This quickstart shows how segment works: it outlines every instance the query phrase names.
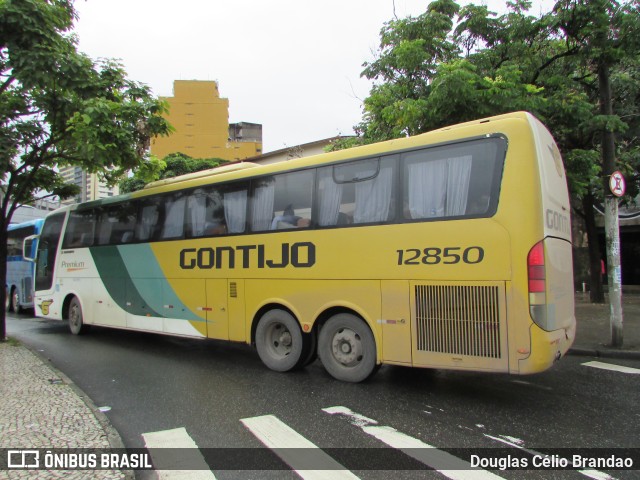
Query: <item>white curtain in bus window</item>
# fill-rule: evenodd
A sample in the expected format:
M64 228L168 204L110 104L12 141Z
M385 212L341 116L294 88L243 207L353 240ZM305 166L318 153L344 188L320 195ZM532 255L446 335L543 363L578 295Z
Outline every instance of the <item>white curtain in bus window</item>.
M469 186L472 163L472 156L469 155L461 157L447 159L448 172L447 181L446 216L457 216L465 214L469 190Z
M184 226L184 219L185 213L186 197L179 195L173 196L165 197L165 219L162 230L161 237L162 239L175 238L183 236Z
M333 167L319 169L319 217L318 222L320 226L332 226L338 223L343 190L342 185L336 183L333 178Z
M270 230L274 213L275 191L275 181L273 178L265 179L259 181L258 185L254 187L252 199L251 231L261 231Z
M241 233L245 231L246 219L247 197L247 190L240 190L238 191L228 192L224 193L224 203L225 219L227 226L228 233Z
M110 241L113 228L114 222L110 221L108 211L103 211L99 216L98 228L97 237L97 245L108 245Z
M187 204L188 212L188 221L190 222L191 232L191 236L195 237L199 237L204 234L206 222L206 213L207 197L203 189L196 189L189 197Z
M139 240L146 241L151 240L153 233L159 217L159 206L155 201L154 203L142 206L140 222L136 226L136 238Z
M436 218L440 217L461 215L465 213L468 195L471 168L472 164L472 157L469 155L460 157L408 163L406 174L408 178L408 207L411 219Z
M392 193L392 189L393 171L392 167L388 166L380 169L377 175L373 179L355 183L355 199L354 224L365 223L381 222L388 219Z

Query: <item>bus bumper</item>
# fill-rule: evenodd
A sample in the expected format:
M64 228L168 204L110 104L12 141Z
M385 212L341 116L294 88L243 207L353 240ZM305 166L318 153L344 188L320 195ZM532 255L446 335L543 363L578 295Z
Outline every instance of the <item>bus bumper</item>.
M519 360L518 371L519 374L531 374L544 371L548 369L558 360L564 356L574 342L576 329L575 318L568 327L548 332L543 330L533 323L530 328L531 348L531 354L525 359Z

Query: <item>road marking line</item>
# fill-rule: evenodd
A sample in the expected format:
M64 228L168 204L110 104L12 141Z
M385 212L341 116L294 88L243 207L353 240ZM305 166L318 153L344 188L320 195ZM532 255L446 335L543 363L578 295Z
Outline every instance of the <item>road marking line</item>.
M581 365L605 370L614 371L630 374L640 374L640 369L639 369L611 364L596 361L586 362Z
M336 479L353 480L359 478L311 442L273 415L266 415L258 417L246 418L240 420L264 445L271 449L301 477L306 480L323 480ZM311 464L320 468L314 470L304 469ZM303 452L293 449L305 449Z
M181 479L206 480L215 480L216 478L200 452L197 445L184 428L146 433L142 434L153 461L154 467L157 467L158 480L177 480ZM161 457L158 450L153 449L163 449Z
M376 438L389 446L401 450L406 454L453 480L494 480L504 478L484 470L473 469L470 463L432 446L420 440L400 432L390 426L376 426L378 422L352 411L345 407L338 406L322 409L328 414L346 416L352 424L360 428L366 433ZM369 424L364 423L364 419L370 420Z

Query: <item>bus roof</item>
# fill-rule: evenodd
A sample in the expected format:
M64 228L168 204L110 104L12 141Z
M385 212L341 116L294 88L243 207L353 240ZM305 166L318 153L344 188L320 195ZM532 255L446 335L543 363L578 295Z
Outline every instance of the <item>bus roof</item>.
M39 219L35 219L22 222L18 223L12 223L8 226L7 230L9 231L25 227L35 226L38 227L42 225L44 221L44 218L37 218Z
M464 135L470 137L486 134L489 129L485 125L506 120L519 120L532 124L538 120L528 112L519 111L445 127L421 134L357 147L264 165L248 162L240 162L153 182L145 186L142 190L74 205L69 209L83 208L110 204L155 194L202 186L213 180L217 183L264 175L269 175L294 170L335 163L346 160L356 160L370 156L383 155L389 152L396 152L449 141L456 136L455 131L468 130Z
M205 177L208 177L225 173L257 167L260 165L250 162L241 162L237 163L234 163L200 171L160 180L152 182L144 186L144 189L148 189L176 183L178 183Z

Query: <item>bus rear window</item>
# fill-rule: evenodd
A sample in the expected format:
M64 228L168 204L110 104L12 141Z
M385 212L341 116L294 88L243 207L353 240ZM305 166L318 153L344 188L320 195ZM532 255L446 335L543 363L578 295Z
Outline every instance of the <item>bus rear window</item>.
M484 217L493 215L497 207L499 185L506 148L506 140L497 137L432 148L403 154L403 174L404 190L403 215L406 220L420 220L450 217Z

